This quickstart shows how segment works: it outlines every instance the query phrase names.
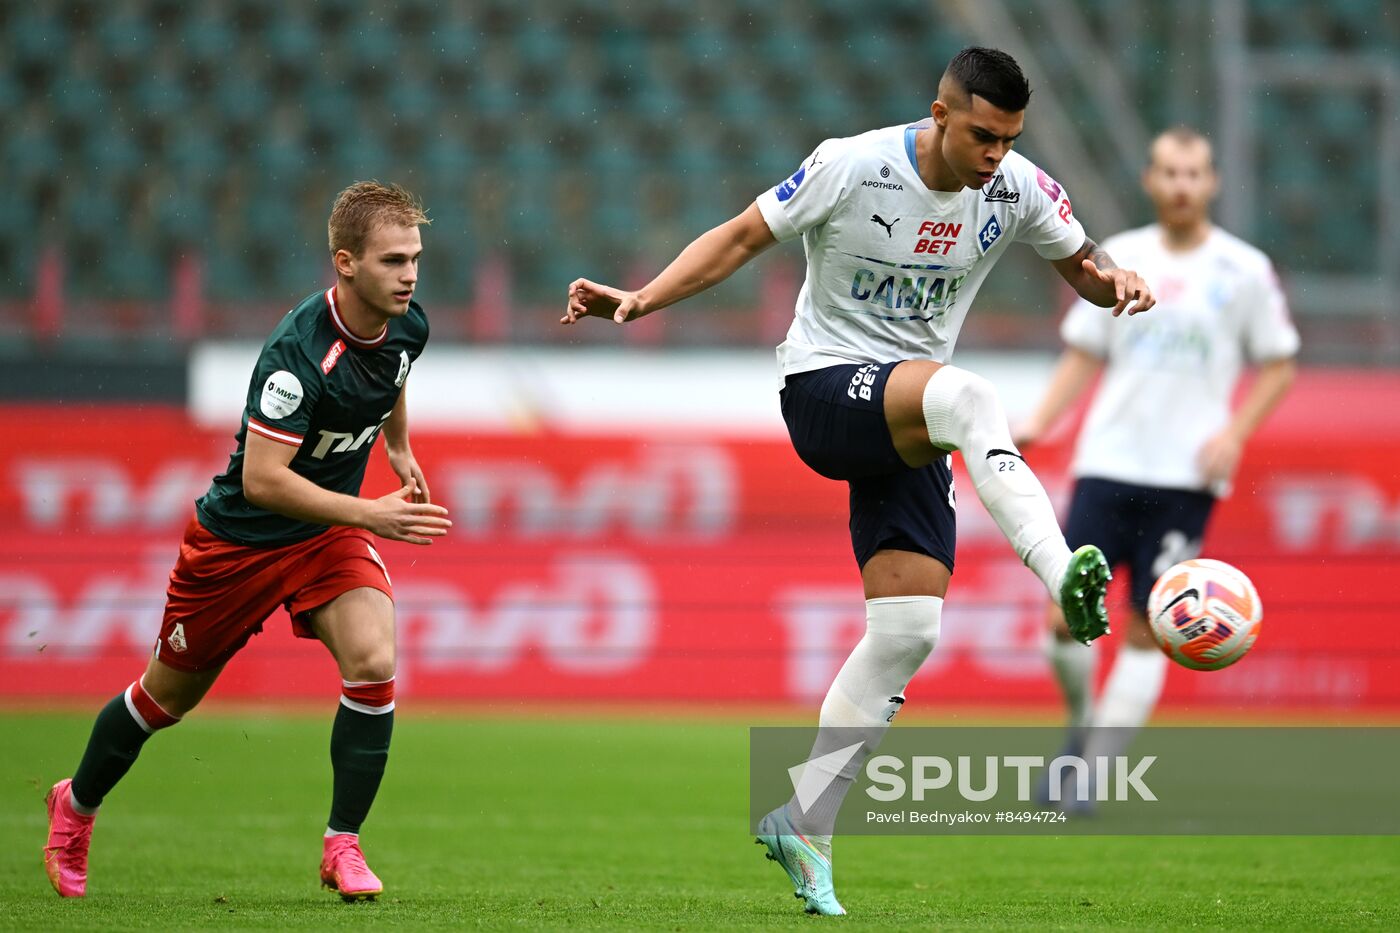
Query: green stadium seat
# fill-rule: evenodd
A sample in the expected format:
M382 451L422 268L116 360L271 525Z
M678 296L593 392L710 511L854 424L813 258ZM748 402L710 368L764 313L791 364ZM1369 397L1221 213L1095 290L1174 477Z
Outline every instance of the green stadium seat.
M252 165L258 177L270 185L292 190L298 189L315 167L310 153L298 135L284 126L265 135L254 145L250 154Z
M54 7L42 4L19 4L11 19L5 25L5 33L14 63L20 66L42 66L55 69L65 59L71 43L70 33L62 17Z
M90 127L91 133L83 141L81 166L101 166L101 181L106 185L129 179L143 168L148 160L135 135L135 130L115 113L104 120L96 121Z
M214 177L225 172L229 164L229 153L206 123L197 119L184 119L168 126L164 157L165 165L175 177L183 180Z
M236 47L236 34L230 25L219 13L220 7L210 4L202 4L184 19L177 32L179 58L188 67L213 67L222 65Z
M928 0L886 0L877 12L846 0L511 0L364 2L360 0L128 0L24 0L0 9L0 158L16 195L0 206L0 269L11 269L34 223L56 213L61 237L98 252L90 266L69 273L87 289L126 298L168 281L167 256L191 242L207 254L208 288L228 300L284 304L325 272L319 237L326 201L349 178L402 180L425 197L438 223L427 237L437 258L432 286L454 301L470 291L475 257L502 247L512 252L520 295L554 295L556 273L566 265L626 273L639 256L678 247L787 176L822 139L922 117L933 94L936 68L964 43L953 19ZM1338 261L1336 253L1374 256L1373 215L1307 218L1318 201L1372 188L1384 165L1344 147L1374 130L1373 100L1350 92L1310 93L1275 88L1251 98L1249 110L1260 167L1256 232L1289 265ZM1382 0L1246 2L1250 38L1260 49L1302 56L1327 48L1400 60L1400 18L1382 16ZM1177 10L1171 4L1139 4L1141 43L1113 60L1148 127L1176 118L1177 98L1153 83L1174 50ZM1109 131L1091 99L1068 92L1069 119L1088 140ZM1046 22L1037 0L1007 0L1006 9L1031 36ZM1097 34L1121 8L1111 0L1075 0ZM1049 41L1037 49L1051 73L1064 74L1071 63ZM1209 93L1191 101L1197 123L1214 125L1214 104ZM1135 179L1116 169L1104 182L1135 193ZM710 331L694 326L676 340L730 332L723 321ZM256 333L266 323L248 318L219 325ZM1297 124L1311 127L1303 137L1277 130Z
M384 98L385 117L394 128L396 137L405 134L413 141L415 149L421 142L422 134L429 130L440 107L436 97L424 76L420 74L402 76L387 88Z
M0 152L3 152L7 184L24 188L38 185L41 180L52 178L63 169L64 156L54 136L49 121L32 117L9 129L0 140Z
M214 89L211 102L223 125L241 130L260 126L273 105L273 96L267 87L253 75L241 80L234 79L221 81Z
M110 90L95 77L85 71L73 70L56 78L49 95L53 103L51 113L59 121L74 124L81 133L89 123L104 119L114 103L114 97Z
M467 19L452 16L434 18L433 26L424 43L427 53L435 63L441 66L445 63L450 66L474 60L482 50L483 36Z
M394 164L387 147L377 135L358 133L341 133L332 143L330 170L344 178L366 179L391 177Z
M112 65L136 67L147 65L151 60L156 44L156 35L151 23L139 8L119 5L111 15L100 18L96 30L99 48L104 58Z
M128 220L118 201L115 189L90 179L87 183L72 185L63 192L62 217L65 229L79 236L91 237L99 241L114 240L113 233L128 228Z
M190 96L186 86L181 79L168 68L163 68L140 81L131 91L131 99L140 115L147 121L162 122L174 122L184 117L190 109Z
M305 11L294 6L289 10L268 20L266 32L260 43L273 61L284 66L298 64L304 67L315 67L320 57L322 42L313 25L305 15Z
M549 71L557 67L570 50L569 42L558 26L547 21L532 19L523 24L521 29L514 37L514 50L521 60L528 68Z
M178 247L199 247L201 251L212 243L211 229L216 221L210 209L210 201L207 188L202 186L171 184L154 205L154 218L164 241Z

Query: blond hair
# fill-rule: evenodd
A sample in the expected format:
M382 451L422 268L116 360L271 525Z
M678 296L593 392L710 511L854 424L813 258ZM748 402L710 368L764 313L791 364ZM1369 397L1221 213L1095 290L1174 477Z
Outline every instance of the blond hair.
M1208 164L1214 169L1213 146L1209 138L1199 130L1192 126L1184 124L1178 124L1161 132L1153 140L1149 148L1148 161L1148 168L1152 166L1155 160L1157 144L1163 141L1170 141L1184 147L1199 144L1205 146Z
M419 198L398 185L385 185L375 181L363 181L350 185L337 195L328 222L328 238L331 255L343 249L357 257L361 255L370 232L379 224L392 223L404 226L431 225Z

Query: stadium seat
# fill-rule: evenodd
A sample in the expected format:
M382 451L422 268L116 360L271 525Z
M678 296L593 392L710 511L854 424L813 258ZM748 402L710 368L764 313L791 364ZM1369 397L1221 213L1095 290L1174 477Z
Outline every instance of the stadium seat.
M66 56L70 41L69 30L56 6L48 4L25 4L13 14L13 19L6 23L5 30L8 45L15 65L21 67L41 66L46 67L54 66Z
M110 268L109 296L118 300L168 287L170 256L184 243L208 249L206 287L240 301L284 303L318 273L319 245L262 255L267 237L311 244L324 222L325 201L349 179L374 177L404 181L425 197L438 222L428 237L439 295L469 294L474 263L495 250L510 254L520 299L548 298L562 268L589 264L621 273L724 219L788 175L822 139L922 117L933 95L937 66L965 43L957 21L926 0L887 0L877 11L843 0L481 0L476 2L323 0L100 2L92 0L27 0L0 10L0 154L17 206L0 210L0 261L14 263L34 219L58 214L55 237L103 254L67 276L97 291ZM1253 232L1288 255L1324 264L1329 251L1370 255L1371 214L1303 217L1303 190L1317 201L1376 186L1377 159L1337 154L1375 126L1374 101L1362 94L1272 92L1250 98L1259 170L1255 191L1269 196ZM1258 49L1300 55L1339 48L1383 59L1400 55L1400 19L1378 16L1379 0L1280 0L1245 4L1249 41ZM1174 46L1174 7L1139 3L1141 44L1111 60L1149 128L1177 119L1179 100L1152 83ZM1086 94L1064 93L1069 119L1088 140L1112 131ZM1121 7L1110 0L1075 0L1097 33ZM1045 25L1037 0L1007 0L1006 9L1021 23ZM1047 70L1067 75L1071 62L1049 41L1039 53ZM1210 128L1216 119L1212 94L1200 94L1192 120ZM1121 172L1105 183L1135 193L1137 179ZM117 266L105 253L108 240L133 259ZM230 318L226 326L256 332L263 322ZM1277 128L1308 126L1305 138Z

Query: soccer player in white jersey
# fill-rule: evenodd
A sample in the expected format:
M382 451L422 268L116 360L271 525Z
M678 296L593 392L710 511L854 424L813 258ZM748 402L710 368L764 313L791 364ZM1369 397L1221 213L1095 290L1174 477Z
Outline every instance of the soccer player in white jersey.
M949 451L960 450L977 493L1012 546L1062 607L1073 635L1087 642L1108 630L1102 599L1110 573L1097 547L1069 551L1047 495L1015 448L996 390L984 379L948 364L961 324L984 277L1013 241L1029 242L1080 295L1113 313L1146 311L1155 301L1140 275L1117 266L1083 231L1060 184L1010 148L1022 130L1030 89L1015 60L1000 51L971 47L956 55L941 79L930 119L822 142L788 179L762 194L743 213L697 238L653 281L634 292L579 279L570 284L564 324L599 315L624 324L714 286L775 242L802 237L808 264L793 323L779 350L782 409L797 453L817 473L850 484L851 536L867 600L867 632L842 666L821 708L815 760L845 727L865 730L869 738L810 808L793 801L763 818L759 839L786 870L809 913L843 914L832 884L829 836L838 808L869 753L904 701L903 690L938 640L942 604L953 567L954 525Z
M1210 223L1209 207L1218 187L1209 142L1196 130L1181 126L1156 138L1142 181L1158 215L1156 223L1111 237L1105 244L1120 260L1133 265L1151 284L1161 307L1150 317L1113 320L1083 301L1074 304L1061 326L1066 348L1039 407L1015 433L1023 445L1044 435L1102 371L1103 376L1077 443L1071 470L1076 480L1065 532L1069 543L1094 541L1113 565L1127 565L1131 584L1126 635L1097 704L1091 703L1094 650L1073 641L1059 607L1050 605L1050 660L1069 710L1068 752L1092 756L1120 754L1133 730L1147 722L1163 687L1168 659L1155 646L1144 611L1154 580L1173 564L1196 556L1216 498L1225 495L1247 439L1281 400L1293 380L1299 340L1271 263L1262 252ZM1258 377L1233 415L1229 406L1233 389L1246 360L1258 365Z

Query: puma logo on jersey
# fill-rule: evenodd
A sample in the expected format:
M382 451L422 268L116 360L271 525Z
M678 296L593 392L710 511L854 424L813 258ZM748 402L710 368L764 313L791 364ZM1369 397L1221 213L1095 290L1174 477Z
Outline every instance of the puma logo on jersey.
M892 238L892 228L894 224L898 223L901 218L896 218L895 220L887 222L881 218L879 214L873 214L870 220L886 229L887 237Z

